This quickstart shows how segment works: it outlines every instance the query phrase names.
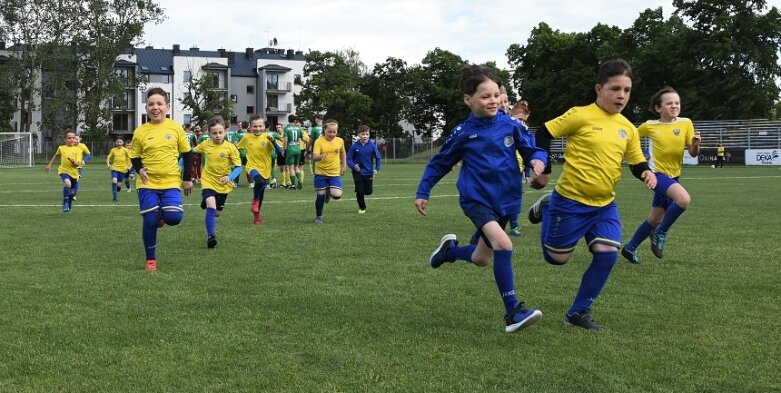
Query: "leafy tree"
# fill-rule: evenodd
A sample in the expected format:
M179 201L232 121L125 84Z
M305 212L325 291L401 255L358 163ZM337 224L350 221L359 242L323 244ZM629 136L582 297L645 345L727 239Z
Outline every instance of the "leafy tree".
M185 109L189 109L192 113L191 120L192 123L204 123L213 117L218 115L227 120L233 118L233 103L224 90L218 90L214 89L216 82L217 75L207 72L200 78L194 78L184 83L185 91L184 97L179 99Z
M373 98L373 104L371 110L371 117L373 121L370 126L378 131L386 138L402 137L406 135L399 123L404 120L403 115L404 110L409 107L411 87L409 83L406 62L400 59L388 57L384 63L375 65L371 73L365 76L361 85L361 91L366 95Z

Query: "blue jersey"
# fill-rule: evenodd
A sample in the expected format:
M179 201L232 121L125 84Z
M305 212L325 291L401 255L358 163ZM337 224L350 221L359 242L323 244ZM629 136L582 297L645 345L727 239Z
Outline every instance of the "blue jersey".
M542 149L536 147L534 137L521 122L514 118L501 113L489 118L478 118L471 114L466 121L455 128L442 147L439 153L432 158L425 170L417 191L417 199L429 199L431 190L438 181L448 173L457 162L463 161L457 183L460 205L465 212L478 204L491 209L500 217L519 213L522 193L522 175L515 152L519 151L527 167L532 159L537 159L547 165L547 153Z
M381 166L381 156L379 151L373 141L368 140L366 144L363 144L359 141L353 143L347 153L347 166L353 170L357 163L360 167L359 173L362 175L373 175L375 169L379 173Z

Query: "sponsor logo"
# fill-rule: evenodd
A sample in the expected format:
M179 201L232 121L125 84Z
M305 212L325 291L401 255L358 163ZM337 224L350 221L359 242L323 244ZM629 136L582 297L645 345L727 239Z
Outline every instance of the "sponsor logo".
M478 137L478 134L473 134L469 136L468 139L474 139Z
M504 137L504 144L506 147L510 147L514 145L514 140L513 136L509 135Z
M756 161L761 164L765 164L769 165L773 164L775 160L779 158L778 150L773 150L771 151L761 151L756 153Z
M597 126L593 126L592 129L592 131L601 131L603 130L602 127Z

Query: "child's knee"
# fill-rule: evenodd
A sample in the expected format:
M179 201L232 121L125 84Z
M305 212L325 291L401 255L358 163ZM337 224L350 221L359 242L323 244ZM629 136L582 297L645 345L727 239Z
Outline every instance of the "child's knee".
M177 225L182 221L183 217L183 211L177 210L167 210L169 211L164 210L162 216L164 221L166 225L172 226Z
M569 254L559 254L551 253L547 250L543 248L543 254L544 258L549 264L558 265L563 265L567 263L569 259Z

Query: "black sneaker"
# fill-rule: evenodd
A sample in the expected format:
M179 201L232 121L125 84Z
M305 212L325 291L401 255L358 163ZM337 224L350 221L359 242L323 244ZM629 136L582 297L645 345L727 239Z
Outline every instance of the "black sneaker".
M215 248L217 244L217 241L216 236L209 236L207 242L207 247L211 249L211 248Z
M439 245L437 249L435 249L430 258L430 264L432 268L437 268L445 262L454 262L455 258L448 259L445 257L447 250L457 245L457 236L454 234L447 234L442 237Z
M583 312L570 314L568 313L565 315L564 322L569 325L576 326L589 330L602 330L602 326L593 321L588 310Z
M631 263L636 264L640 264L641 262L637 254L637 250L630 250L625 247L624 246L621 250L621 255Z
M546 192L533 204L529 210L528 215L528 220L533 224L539 224L542 220L542 209L549 203L551 196L552 192Z
M507 333L515 333L539 321L542 317L542 312L538 310L534 309L529 310L524 307L523 302L521 302L515 307L510 315L505 315L505 320L506 324L505 331Z

